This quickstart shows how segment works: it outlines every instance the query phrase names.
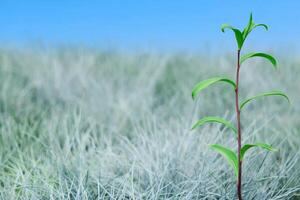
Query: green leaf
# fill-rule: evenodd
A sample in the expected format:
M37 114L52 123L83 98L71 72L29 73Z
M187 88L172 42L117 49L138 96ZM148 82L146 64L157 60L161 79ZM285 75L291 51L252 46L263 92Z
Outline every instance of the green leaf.
M236 137L237 135L237 131L235 127L236 126L234 126L228 121L224 119L217 117L207 117L203 118L199 120L193 125L191 129L193 130L194 129L200 126L201 126L206 123L220 123L224 125L228 128L230 128L233 132Z
M276 151L278 150L274 148L270 145L263 143L258 143L254 144L245 144L241 149L241 159L242 161L244 157L246 152L251 148L254 147L259 147L269 151Z
M221 27L221 31L224 32L225 32L225 29L229 29L233 31L235 35L236 40L238 47L238 49L241 49L243 45L244 40L243 37L243 36L240 30L235 28L230 25L226 24L222 24Z
M225 82L231 84L234 88L234 89L236 88L236 84L232 80L225 78L220 77L216 77L214 78L207 79L203 81L202 81L197 84L196 85L193 89L192 92L192 98L195 99L195 98L199 92L206 88L207 87L215 83L220 82Z
M238 160L236 155L232 150L217 144L214 144L210 145L210 147L211 148L219 153L224 156L227 161L229 162L230 166L232 166L234 170L235 175L237 176L238 174Z
M241 64L248 59L254 57L261 57L266 59L270 61L276 70L277 66L277 62L276 59L272 56L268 54L264 53L260 53L259 51L258 53L252 52L254 53L249 53L242 56L240 61L240 65Z
M252 30L257 27L261 26L265 28L266 31L268 31L268 26L265 24L257 24L253 26Z
M251 12L250 17L248 24L244 29L242 33L243 39L245 41L247 37L250 33L251 31L257 27L261 26L265 28L267 30L268 30L268 26L264 24L255 24L253 20L252 14Z
M247 99L241 103L240 108L241 111L243 107L248 103L253 100L261 97L270 96L281 96L285 98L288 102L290 102L288 96L282 92L280 91L270 91L272 92L267 92L259 94L248 99Z
M245 40L248 35L251 31L253 26L255 25L253 21L252 14L251 12L250 17L248 24L244 29L242 33L243 36L243 40Z

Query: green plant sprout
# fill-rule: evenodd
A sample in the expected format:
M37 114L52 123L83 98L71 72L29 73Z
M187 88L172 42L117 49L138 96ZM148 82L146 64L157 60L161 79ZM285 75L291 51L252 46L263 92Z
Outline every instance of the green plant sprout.
M280 96L285 98L289 103L289 98L283 93L279 91L274 91L262 93L255 96L249 98L239 103L239 89L240 69L242 64L247 60L254 57L261 57L268 60L276 70L277 68L277 63L276 59L272 56L268 54L259 52L249 53L241 56L241 50L245 41L247 37L251 32L253 30L258 27L262 27L268 31L268 26L264 24L254 24L252 17L252 13L250 16L249 22L242 32L241 31L227 24L224 24L220 27L223 33L225 29L229 29L234 32L237 45L237 56L236 77L235 81L222 77L216 77L212 78L202 81L195 85L192 91L192 98L195 99L198 94L204 89L213 84L221 82L229 84L233 89L235 93L235 101L236 123L236 127L228 121L224 119L217 117L205 117L196 122L192 127L192 130L204 124L212 122L218 123L222 124L233 132L234 136L237 140L237 154L232 150L218 144L214 144L210 145L211 148L219 153L224 156L229 163L233 167L237 180L237 196L239 200L242 200L242 165L246 152L253 147L259 147L265 149L269 151L277 151L272 146L264 143L246 144L242 145L242 133L240 115L243 108L249 103L253 100L261 97L270 96Z

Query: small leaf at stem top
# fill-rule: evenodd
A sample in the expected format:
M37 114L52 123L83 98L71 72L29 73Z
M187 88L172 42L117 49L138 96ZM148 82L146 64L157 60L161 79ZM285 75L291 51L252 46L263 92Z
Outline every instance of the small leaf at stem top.
M254 25L252 14L251 12L248 24L244 29L242 33L244 41L246 39L247 35L251 32L252 28Z
M250 15L249 21L247 25L244 29L242 33L243 39L243 41L245 41L247 37L250 33L253 30L257 27L261 26L265 28L267 30L268 30L268 26L264 24L255 24L253 20L252 13Z

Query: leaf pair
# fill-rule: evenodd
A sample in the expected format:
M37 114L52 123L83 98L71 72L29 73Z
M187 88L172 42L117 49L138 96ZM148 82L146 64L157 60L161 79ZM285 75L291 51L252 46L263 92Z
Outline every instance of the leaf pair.
M192 98L195 99L198 94L203 90L209 86L219 82L224 82L230 84L234 89L236 88L236 84L231 80L227 78L221 77L215 77L213 78L207 79L198 83L193 89L192 92ZM287 95L280 91L270 91L272 92L268 92L262 93L247 99L242 102L240 106L240 110L242 110L245 105L253 100L254 100L261 97L272 96L280 96L286 98L289 103L289 99ZM232 129L232 127L231 126L227 126L228 122L224 123L222 122L226 122L223 119L219 118L212 119L211 117L208 119L202 119L201 123L206 122L212 122L212 120L216 120L213 122L216 122L223 123L226 126ZM192 128L193 130L197 123L200 124L199 120Z
M250 18L248 24L244 29L242 32L238 29L228 24L223 24L221 27L221 31L224 32L225 32L225 29L229 29L233 31L235 35L236 40L238 47L239 51L241 49L244 43L244 42L251 31L257 27L261 26L268 30L268 26L264 24L256 24L254 23L252 18L252 14L251 13Z
M227 161L228 161L229 165L233 167L236 178L238 175L238 159L234 151L221 145L215 144L210 145L211 148L219 153L223 156L224 156ZM255 144L245 144L241 149L241 161L242 161L244 157L246 152L253 147L259 147L269 151L276 151L276 149L275 149L270 145L262 143L257 143Z

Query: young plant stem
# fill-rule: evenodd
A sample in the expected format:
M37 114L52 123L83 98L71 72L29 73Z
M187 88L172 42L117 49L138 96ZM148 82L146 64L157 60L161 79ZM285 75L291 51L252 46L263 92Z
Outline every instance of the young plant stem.
M194 100L197 94L201 91L207 87L218 82L225 82L230 85L234 87L235 93L236 121L235 126L228 121L224 119L217 117L205 117L199 120L193 125L192 129L193 129L206 123L220 123L228 128L232 129L234 133L237 140L237 154L231 149L218 144L214 144L210 145L211 148L225 157L234 170L234 174L236 175L236 195L238 200L243 200L242 191L242 170L243 158L246 151L253 147L259 147L269 151L273 151L277 150L270 145L262 143L246 144L242 147L242 137L241 114L241 109L249 102L257 98L268 96L281 96L285 98L289 101L288 97L283 93L279 91L274 91L262 93L248 99L244 100L239 106L239 88L240 70L242 63L248 59L255 57L260 57L266 59L271 62L275 69L277 67L277 63L276 59L272 56L268 54L259 52L248 53L241 56L241 49L245 40L252 30L257 27L261 26L268 30L268 26L264 24L254 24L251 13L249 23L242 31L231 26L232 25L224 24L221 27L221 31L224 32L226 28L232 30L234 33L238 48L237 53L236 79L235 81L224 77L216 77L204 80L200 82L193 88L192 93L192 97Z
M242 200L242 170L241 151L241 128L240 117L239 98L239 80L240 62L240 48L237 53L237 61L236 80L235 97L236 113L237 123L238 139L237 137L238 143L238 170L237 187L237 195L239 200Z

